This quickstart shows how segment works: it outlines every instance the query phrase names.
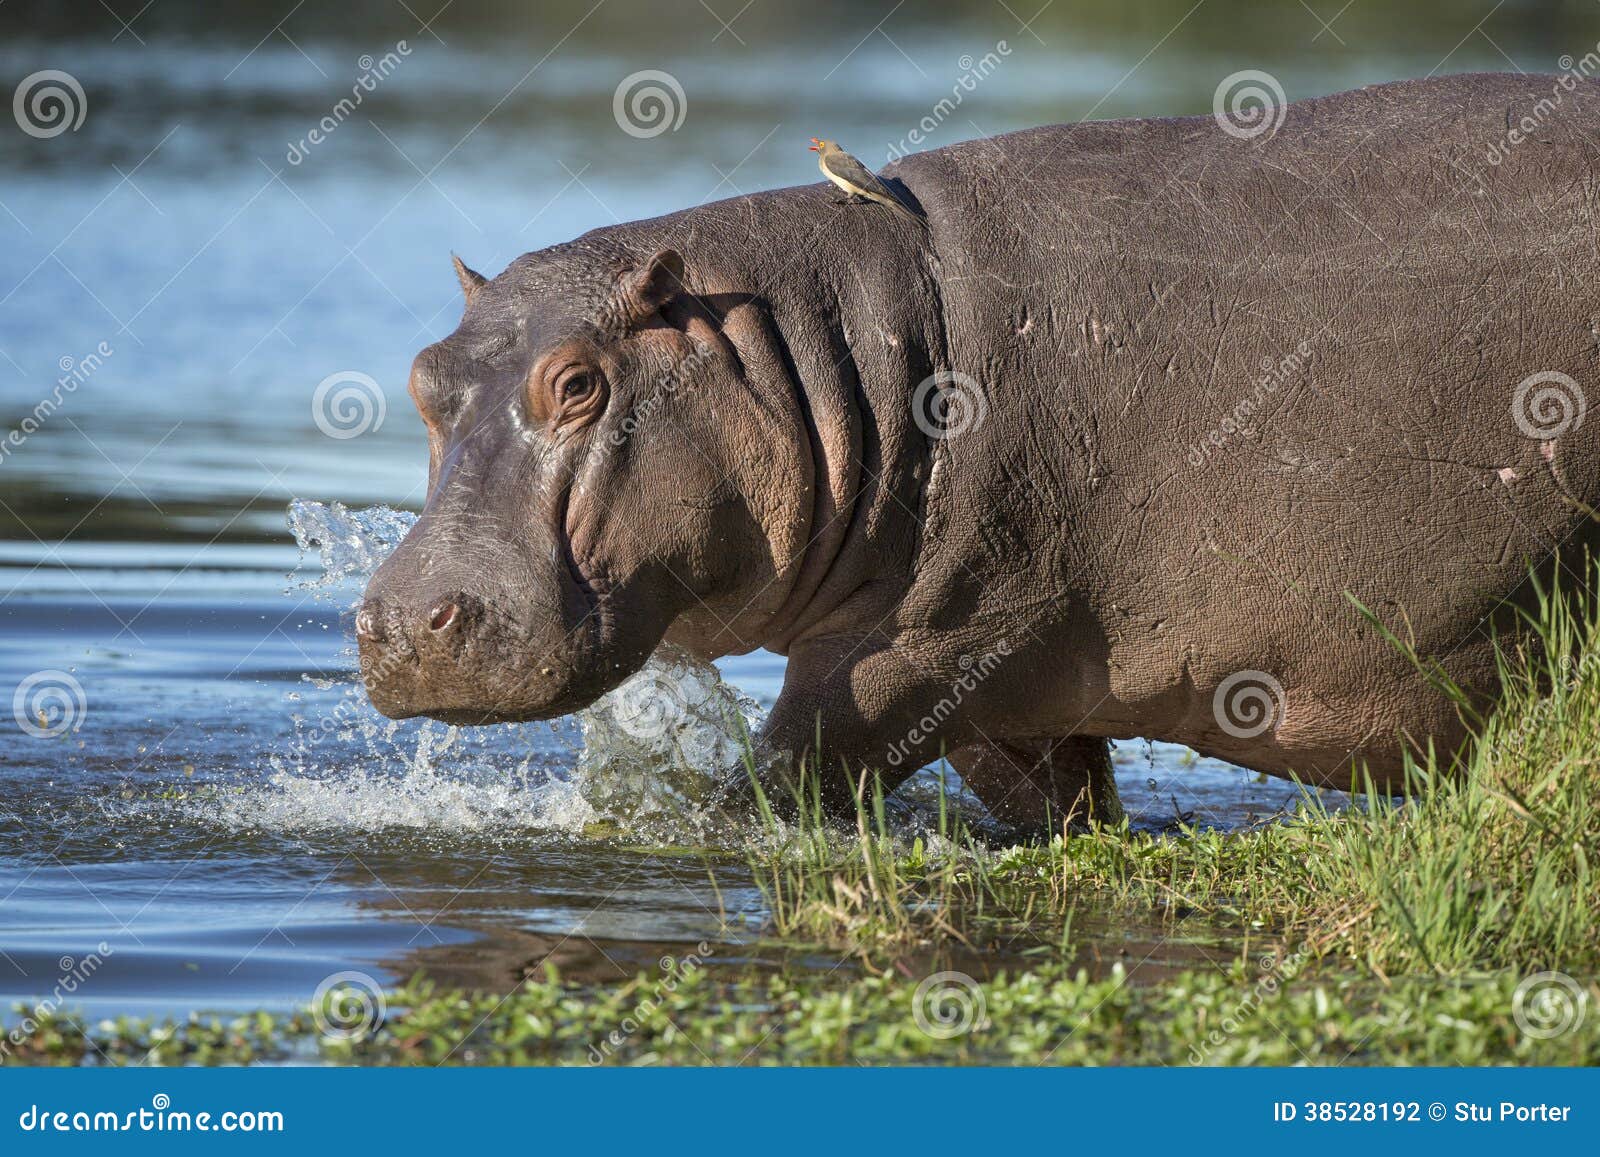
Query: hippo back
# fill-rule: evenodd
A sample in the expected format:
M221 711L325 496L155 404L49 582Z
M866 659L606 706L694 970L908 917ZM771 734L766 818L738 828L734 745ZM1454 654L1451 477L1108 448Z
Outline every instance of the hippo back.
M992 598L1035 605L1038 627L1066 614L1100 637L1081 672L1134 722L1178 685L1206 687L1240 667L1268 668L1322 705L1285 723L1315 729L1346 711L1362 712L1373 731L1392 726L1374 692L1407 676L1403 659L1379 666L1353 599L1412 629L1419 650L1441 656L1470 685L1493 675L1487 619L1520 592L1530 564L1593 539L1584 505L1600 503L1600 420L1581 420L1594 377L1600 303L1595 287L1594 140L1600 139L1600 85L1568 78L1478 75L1396 83L1288 105L1276 129L1246 138L1211 117L1107 122L1037 129L917 155L892 168L928 210L952 367L980 384L985 420L942 444L935 541L959 546L923 561L929 601L945 600L974 573L1002 575ZM1032 600L1042 575L990 564L1015 549L1019 535L1043 553L1062 599ZM1352 731L1348 716L1327 727L1330 750Z

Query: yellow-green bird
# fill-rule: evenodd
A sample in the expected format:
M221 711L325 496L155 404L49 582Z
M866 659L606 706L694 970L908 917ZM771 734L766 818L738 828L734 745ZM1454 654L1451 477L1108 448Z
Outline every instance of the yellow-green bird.
M848 198L859 197L885 206L920 224L921 219L909 209L884 182L860 161L832 141L813 138L810 150L817 153L819 169L827 179L846 193Z

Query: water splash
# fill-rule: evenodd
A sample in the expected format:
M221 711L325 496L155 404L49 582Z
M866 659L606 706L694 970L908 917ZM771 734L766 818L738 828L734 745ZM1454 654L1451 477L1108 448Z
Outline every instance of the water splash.
M723 680L718 670L677 648L663 644L636 674L576 716L584 739L572 781L597 814L645 833L664 823L686 825L701 836L717 826L719 805L747 779L746 754L766 715L758 702Z
M301 589L329 588L366 582L416 522L417 515L382 505L353 511L340 502L324 503L296 499L288 507L288 523L301 554L301 564L295 574L306 570L305 560L314 549L320 557L321 572L301 577Z
M266 774L239 787L214 793L202 803L207 818L221 826L283 832L419 829L522 835L542 832L570 837L603 830L666 843L711 842L733 834L718 806L734 785L745 782L745 746L764 718L758 703L723 680L716 669L672 648L661 649L630 679L575 717L539 724L460 729L425 720L397 722L380 717L366 699L353 642L340 653L349 666L341 677L312 679L293 694L293 736L267 759ZM415 522L415 515L381 506L354 511L342 504L298 500L289 505L288 523L302 554L295 585L322 602L352 606L366 582Z
M543 832L580 834L599 818L573 786L554 775L534 756L517 757L478 746L460 729L425 722L416 726L413 748L365 741L365 751L354 758L342 751L331 766L274 756L272 773L257 785L235 792L219 792L205 801L206 817L223 827L283 832L386 831L401 829L428 832L510 835Z

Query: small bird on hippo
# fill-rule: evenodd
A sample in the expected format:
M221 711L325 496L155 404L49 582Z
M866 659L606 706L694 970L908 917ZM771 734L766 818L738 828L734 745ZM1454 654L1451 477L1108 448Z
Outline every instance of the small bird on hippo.
M844 204L859 199L880 204L909 219L921 224L922 219L906 205L885 182L864 165L860 160L843 149L835 142L813 137L810 151L818 153L818 167L827 179L846 193Z

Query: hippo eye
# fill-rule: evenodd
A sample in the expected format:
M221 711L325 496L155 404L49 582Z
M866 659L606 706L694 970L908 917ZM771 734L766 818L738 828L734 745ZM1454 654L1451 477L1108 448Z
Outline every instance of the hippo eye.
M588 422L605 408L607 391L605 379L599 370L586 365L574 365L554 376L552 384L546 387L548 393L538 390L534 391L534 412L539 419L563 426Z
M603 413L608 403L609 388L606 376L589 351L574 342L538 360L530 371L524 387L526 413L533 422L554 429L586 425Z
M596 390L596 384L592 375L586 372L580 371L570 375L563 380L559 388L560 400L564 403L578 402L590 396Z

